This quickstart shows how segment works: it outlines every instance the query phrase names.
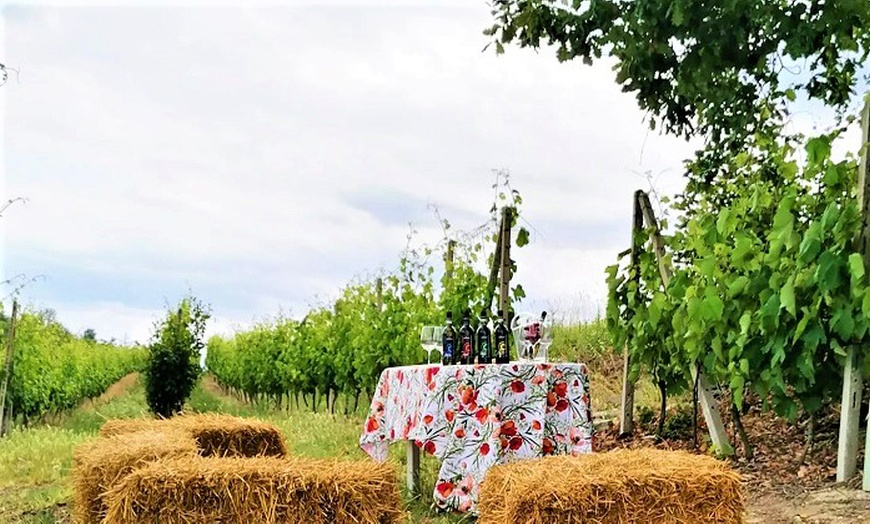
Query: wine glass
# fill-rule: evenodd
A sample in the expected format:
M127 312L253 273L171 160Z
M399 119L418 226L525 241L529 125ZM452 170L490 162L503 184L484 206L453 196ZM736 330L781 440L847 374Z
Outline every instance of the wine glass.
M438 326L423 326L421 330L420 340L423 348L427 353L427 364L431 364L431 355L433 351L436 351L440 354L442 350L441 347L441 343L442 327Z

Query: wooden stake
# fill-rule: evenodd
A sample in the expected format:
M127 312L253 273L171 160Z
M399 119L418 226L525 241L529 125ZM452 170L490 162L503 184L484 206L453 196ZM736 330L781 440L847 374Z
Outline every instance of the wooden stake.
M414 441L409 440L407 443L407 482L409 494L413 497L419 496L420 490L420 451Z
M11 376L13 360L14 344L14 335L18 310L18 304L16 299L13 303L12 315L9 321L9 326L7 334L4 372L2 384L0 384L0 436L5 435L6 428L11 426L10 420L12 415L11 404L7 413L6 408L8 387L11 381Z
M503 235L502 235L504 228L504 214L503 214L498 229L496 243L487 289L485 307L486 310L490 310L498 281L501 268Z
M447 251L445 255L445 274L448 279L452 278L453 274L454 253L456 241L452 240L448 240Z
M513 209L509 207L504 207L502 211L502 225L500 233L501 239L501 256L500 254L501 270L499 308L509 317L510 303L509 291L510 293L511 267L510 251L511 243L511 230L513 215Z
M624 347L624 362L623 385L621 400L620 421L620 431L621 435L632 435L634 431L633 415L634 411L634 382L630 380L630 354L628 346ZM633 202L633 223L631 237L630 260L630 271L635 270L635 275L638 276L637 269L638 262L637 258L639 254L636 246L640 235L643 229L643 216L640 204L640 195L643 191L638 191L634 193Z
M841 411L838 443L837 482L847 481L856 472L860 408L862 401L862 389L863 385L862 372L863 362L862 349L854 346L848 347L844 371L844 380L841 401ZM855 251L861 253L865 267L870 266L870 177L867 148L870 132L870 101L865 101L861 119L862 135L857 193L858 205L861 218L861 229L855 243ZM863 488L870 491L870 484L865 473ZM865 449L870 449L870 436L865 442ZM870 468L865 455L865 472Z
M691 366L692 380L698 382L698 394L703 414L709 430L712 442L716 446L719 453L726 456L733 454L733 448L730 443L715 400L713 396L703 370L698 370L696 366ZM665 256L664 242L661 237L658 224L648 196L645 192L639 191L640 205L647 227L652 228L652 243L658 262L663 285L667 289L672 273L671 267Z
M383 282L381 277L378 277L375 282L376 292L376 302L377 308L379 312L383 310Z

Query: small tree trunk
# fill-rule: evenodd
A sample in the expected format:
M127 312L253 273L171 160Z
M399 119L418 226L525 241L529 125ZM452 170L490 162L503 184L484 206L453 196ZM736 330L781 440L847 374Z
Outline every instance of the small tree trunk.
M356 414L357 412L359 401L360 394L360 390L358 388L355 392L354 402L353 409L353 413Z
M663 381L659 381L658 384L660 392L661 400L661 407L659 421L658 420L657 437L662 438L666 418L667 400L667 384Z
M815 412L810 414L809 417L808 426L806 432L806 441L800 459L800 464L804 464L809 454L812 450L814 443L815 434L816 416Z
M744 457L748 460L752 460L753 456L753 449L740 417L740 412L735 404L732 401L731 406L731 412L735 426L744 448Z

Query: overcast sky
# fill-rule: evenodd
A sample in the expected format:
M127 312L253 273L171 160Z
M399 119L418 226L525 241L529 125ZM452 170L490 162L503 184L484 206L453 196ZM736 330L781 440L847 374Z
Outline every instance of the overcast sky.
M75 332L94 327L99 337L146 341L153 321L189 289L214 308L210 333L227 333L280 310L300 317L319 296L333 297L352 277L396 265L411 221L424 241L437 241L439 228L427 205L434 202L460 228L484 222L491 204L492 168L507 168L524 199L523 216L535 228L531 244L516 252L519 279L530 297L518 309L559 308L564 314L589 315L605 296L604 269L629 242L632 191L649 187L645 173L651 173L658 191L669 194L681 188L681 162L692 150L684 141L650 132L632 96L621 92L608 65L559 64L551 50L534 51L509 47L505 56L483 51L490 10L484 1L397 7L374 3L359 6L195 7L5 7L3 64L19 69L2 88L5 198L23 196L29 200L4 214L4 275L44 276L21 292L25 304L56 309L58 319Z

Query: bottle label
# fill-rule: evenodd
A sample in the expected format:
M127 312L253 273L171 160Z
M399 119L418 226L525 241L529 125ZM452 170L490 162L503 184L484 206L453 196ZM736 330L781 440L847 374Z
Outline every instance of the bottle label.
M452 357L453 353L453 343L449 341L445 343L444 348L444 356L447 357Z
M466 340L467 341L463 341L462 350L462 355L464 358L468 358L471 354L471 342Z

